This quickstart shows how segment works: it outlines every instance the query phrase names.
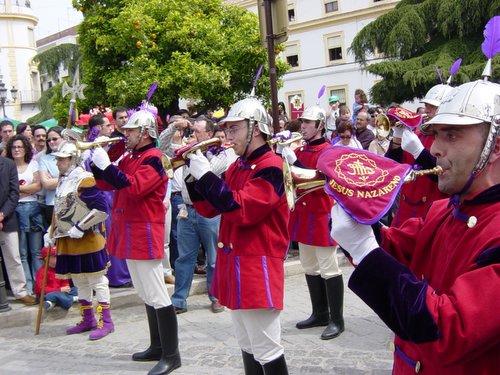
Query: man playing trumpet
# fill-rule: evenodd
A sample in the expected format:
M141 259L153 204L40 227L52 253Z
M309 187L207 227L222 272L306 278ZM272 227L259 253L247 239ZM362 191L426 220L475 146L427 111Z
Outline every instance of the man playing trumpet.
M325 340L332 339L338 336L344 331L343 306L344 285L337 258L337 247L330 235L330 212L334 200L321 188L301 197L296 204L295 210L291 212L288 226L291 240L298 242L300 261L304 270L312 307L312 313L309 318L296 324L297 329L303 329L321 326L327 326L321 335L321 339ZM325 131L325 111L317 105L305 109L299 119L301 123L301 131L306 144L292 151L289 146L282 146L278 143L277 151L291 164L301 168L316 169L317 160L321 152L330 146L324 137Z
M221 221L215 271L213 277L211 294L230 310L236 337L242 352L245 374L288 374L281 338L280 313L283 308L284 278L284 261L288 245L288 210L284 190L281 158L274 154L267 143L267 138L272 134L269 116L258 99L251 97L235 103L222 124L226 131L227 140L232 144L239 159L230 166L222 179L211 171L210 163L200 150L189 155L190 161L189 172L197 181L187 185L195 209L205 216L213 217L221 214Z

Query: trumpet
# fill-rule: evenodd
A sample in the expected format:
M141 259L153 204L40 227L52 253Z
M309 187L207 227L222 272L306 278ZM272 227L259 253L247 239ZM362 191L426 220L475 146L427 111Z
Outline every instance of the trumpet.
M234 146L223 146L221 140L215 137L210 139L190 145L181 148L177 150L174 157L170 158L167 155L163 154L162 159L162 163L165 170L169 178L173 178L174 171L180 167L185 165L189 154L194 153L199 150L200 150L204 153L208 151L210 148L214 148L218 149L222 146L225 150L233 147Z
M301 133L297 132L292 132L291 134L291 138L287 139L284 138L280 136L278 136L267 141L270 146L277 144L280 146L286 146L292 144L292 143L301 141L303 137Z
M77 149L81 151L83 151L91 149L105 145L107 145L110 143L116 143L122 141L124 141L124 138L120 137L113 137L115 138L111 138L103 140L90 142L76 141L74 142Z
M395 122L390 120L388 116L382 113L382 114L377 115L377 117L376 128L375 128L377 135L383 138L386 138L389 134L392 128L396 127L400 127L404 125L399 121Z
M324 187L327 178L320 172L314 169L307 169L294 166L290 166L287 160L283 158L283 174L285 194L290 211L294 211L295 204L300 198L309 193ZM413 170L408 173L404 179L404 183L409 183L415 181L418 177L428 175L436 175L438 176L442 174L442 169L439 165L431 169L421 170Z

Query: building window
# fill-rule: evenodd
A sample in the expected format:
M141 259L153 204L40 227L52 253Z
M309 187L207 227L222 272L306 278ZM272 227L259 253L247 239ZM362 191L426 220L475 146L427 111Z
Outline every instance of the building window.
M329 13L338 11L339 10L338 5L338 1L326 1L325 4L325 13Z
M287 63L293 68L299 67L299 46L300 45L296 44L285 45L285 54Z
M289 8L288 11L288 16L289 22L291 22L295 21L295 12L294 8Z
M346 88L334 88L336 89L331 89L329 90L330 94L330 96L338 96L340 100L339 101L340 105L346 105L347 101Z
M35 47L35 38L34 29L30 27L27 28L28 36L28 42L30 47Z
M342 42L342 38L340 35L337 35L333 36L327 37L327 41L328 59L329 62L338 62L342 60L343 60Z

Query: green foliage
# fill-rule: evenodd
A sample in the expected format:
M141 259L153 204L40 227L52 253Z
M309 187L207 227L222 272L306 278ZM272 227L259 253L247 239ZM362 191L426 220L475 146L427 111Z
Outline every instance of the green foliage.
M453 83L458 84L479 78L486 62L485 58L480 49L485 25L492 16L500 13L500 0L402 0L394 10L380 17L362 29L355 37L350 49L357 61L363 63L366 70L383 77L370 91L372 102L383 104L412 100L416 97L423 97L428 89L439 82L435 67L439 68L446 81L451 66L458 57L463 59L460 70L453 78ZM376 53L383 53L388 61L367 65L368 60ZM493 79L500 77L500 55L494 59L494 68Z
M33 57L33 61L38 64L38 70L41 72L46 72L50 76L56 78L58 77L59 69L61 65L66 70L68 70L70 75L73 75L79 63L80 57L80 50L77 45L68 43L56 46L42 52Z
M52 98L56 92L56 88L61 86L57 85L44 91L41 96L38 103L41 111L37 114L27 119L28 124L37 124L53 117L53 110L51 102Z
M260 65L267 62L266 50L260 46L257 16L242 8L226 4L219 0L194 0L190 1L170 0L150 0L90 1L74 1L75 8L83 10L84 20L79 29L79 40L83 57L82 69L84 82L92 88L85 91L89 103L101 103L109 106L124 105L130 107L138 106L145 97L151 84L156 81L160 84L151 100L162 112L175 112L179 98L190 98L197 102L200 109L226 107L250 91L253 78ZM269 79L265 68L257 87L257 95L269 98ZM286 64L278 62L278 77L284 74L287 68Z

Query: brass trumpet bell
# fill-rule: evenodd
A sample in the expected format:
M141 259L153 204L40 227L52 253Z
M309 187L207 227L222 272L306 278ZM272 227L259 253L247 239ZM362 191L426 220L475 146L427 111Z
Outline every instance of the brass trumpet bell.
M192 153L197 152L195 151L200 150L204 153L206 152L211 148L220 148L222 144L221 140L215 137L210 139L190 145L181 148L177 150L175 156L170 158L163 153L162 159L162 163L165 170L169 178L173 178L174 173L176 169L186 164L187 156ZM224 146L224 150L233 147L231 146Z
M383 138L385 138L389 135L391 128L391 123L388 117L384 114L378 114L377 119L376 128L375 128L377 135Z
M301 141L303 137L301 133L297 132L292 132L291 134L291 138L287 139L281 138L283 137L278 136L267 141L270 146L277 144L281 146L286 146L292 144L292 143Z
M116 143L122 141L124 141L124 138L120 137L115 137L113 138L105 139L105 140L89 142L77 141L74 142L78 150L83 151L91 149L98 147L107 145L111 143Z
M321 188L325 185L326 179L319 171L312 169L307 169L294 166L289 164L285 157L283 160L283 174L285 194L290 211L293 211L295 207L295 202L303 196L313 191Z

